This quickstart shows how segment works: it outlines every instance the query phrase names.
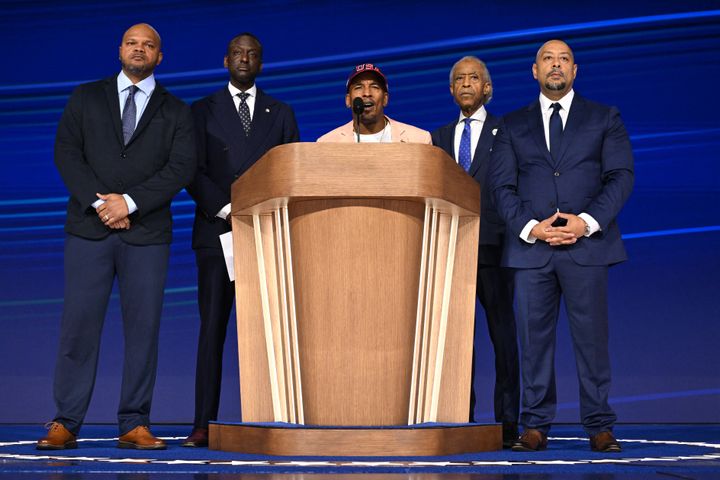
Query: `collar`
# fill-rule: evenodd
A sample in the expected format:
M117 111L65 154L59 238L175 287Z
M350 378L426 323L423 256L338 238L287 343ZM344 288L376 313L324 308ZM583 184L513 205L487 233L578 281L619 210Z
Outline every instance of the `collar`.
M151 75L136 84L135 84L141 92L148 96L153 92L156 86L156 82L154 78L154 74ZM124 71L121 71L117 78L117 82L118 94L124 90L131 85L133 85L132 81L128 78Z
M571 89L567 94L557 101L561 105L563 110L569 113L570 107L572 103L574 96L574 89ZM556 102L552 100L547 97L542 93L540 93L539 99L541 110L544 114L550 109L552 104Z
M236 97L235 96L243 91L237 88L230 82L228 82L228 89L232 97ZM249 94L250 97L255 98L256 98L257 94L257 89L256 84L252 84L254 85L244 92L245 93Z
M487 112L482 104L479 109L478 109L469 117L482 123L486 120ZM465 118L464 113L463 115L462 110L459 115L458 124L462 123Z

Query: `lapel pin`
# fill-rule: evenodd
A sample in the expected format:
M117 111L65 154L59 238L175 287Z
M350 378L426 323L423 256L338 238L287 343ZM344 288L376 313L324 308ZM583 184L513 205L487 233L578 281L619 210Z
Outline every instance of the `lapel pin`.
M497 128L496 128L492 130L492 135L495 136L498 130Z
M271 109L267 108L266 107L265 112L269 113L271 111L269 110Z

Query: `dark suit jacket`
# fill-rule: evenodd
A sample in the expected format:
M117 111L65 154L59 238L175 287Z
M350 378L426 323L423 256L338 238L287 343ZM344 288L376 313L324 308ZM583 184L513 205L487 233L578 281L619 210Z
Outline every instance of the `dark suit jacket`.
M586 212L599 223L601 231L572 245L565 247L575 262L581 265L609 265L626 260L626 254L615 219L631 192L634 180L632 151L628 135L617 109L590 101L575 93L562 138L561 150L555 161L549 152L546 145L539 101L505 116L501 122L493 149L489 179L499 211L508 226L504 262L507 266L518 268L534 268L544 266L550 259L554 247L539 241L530 245L518 236L530 219L542 220L551 216L558 208L562 212L576 214Z
M215 216L230 201L231 184L269 150L275 146L300 140L294 113L289 106L267 95L258 87L249 137L244 135L240 119L227 86L217 92L194 103L192 109L195 122L198 154L198 169L194 180L187 190L197 203L192 242L193 248L221 248L218 236L230 230L229 223Z
M97 200L96 193L129 194L139 209L130 216L131 229L116 231L125 242L140 245L169 243L172 237L171 200L193 177L196 164L192 119L189 107L168 92L158 82L129 144L124 146L117 88L117 75L100 81L79 85L72 94L58 126L55 148L55 163L70 194L65 229L68 233L90 239L102 239L112 232L102 223L91 205Z
M494 140L493 132L497 129L500 119L494 116L488 112L475 150L470 168L468 172L481 186L480 245L502 247L504 240L505 226L496 209L492 192L487 186L487 175L489 162ZM455 130L457 119L431 133L433 144L445 150L451 157L455 158L454 140ZM501 260L499 254L501 248L491 249L480 248L478 262L483 265L499 265Z

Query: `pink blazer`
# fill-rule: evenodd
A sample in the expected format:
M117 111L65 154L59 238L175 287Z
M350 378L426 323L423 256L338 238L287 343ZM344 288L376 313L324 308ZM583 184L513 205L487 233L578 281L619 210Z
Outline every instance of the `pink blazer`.
M391 125L392 137L391 142L410 143L432 144L431 136L429 132L410 125L399 122L386 117ZM356 138L353 129L353 121L350 122L335 129L318 138L317 142L356 143Z

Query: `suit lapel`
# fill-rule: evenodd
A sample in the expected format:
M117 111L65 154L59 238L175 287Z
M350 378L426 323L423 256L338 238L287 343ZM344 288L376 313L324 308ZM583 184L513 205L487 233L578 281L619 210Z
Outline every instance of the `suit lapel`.
M277 111L275 107L275 102L269 97L259 88L257 88L257 96L254 107L250 132L247 145L248 153L245 158L255 158L254 155L263 145L266 136L270 134L272 130L272 126L277 115Z
M117 77L111 77L106 80L105 92L109 110L111 115L112 122L116 137L120 144L124 144L124 141L122 131L121 114L119 104L119 97L117 89Z
M587 117L587 113L583 99L576 93L574 96L563 133L560 153L558 156L558 163L562 160L566 153L570 144L578 137L577 133Z
M475 176L478 171L482 167L486 167L487 160L494 141L494 136L492 132L495 128L497 124L496 118L489 113L487 113L476 148L473 154L472 162L468 172L470 176Z
M247 139L243 131L242 123L235 107L234 101L226 86L212 95L210 107L210 112L217 124L223 132L224 141L234 150L242 153L246 147ZM231 161L237 158L236 154L227 156ZM240 165L233 165L239 170Z
M167 91L157 82L155 88L135 130L128 144L132 143L142 132L147 126L164 101Z
M539 99L537 100L529 106L527 112L527 118L529 130L535 141L537 147L542 154L551 165L554 165L555 163L547 147Z

